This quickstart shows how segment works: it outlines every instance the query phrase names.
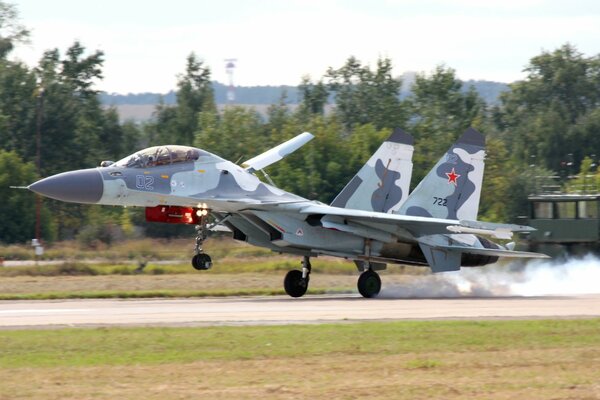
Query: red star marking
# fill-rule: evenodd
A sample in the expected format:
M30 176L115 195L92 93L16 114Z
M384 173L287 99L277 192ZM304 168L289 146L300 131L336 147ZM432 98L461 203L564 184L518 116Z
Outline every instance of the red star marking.
M453 183L456 187L457 185L457 178L461 177L459 176L462 176L456 173L454 168L452 168L452 171L447 173L446 174L448 178L448 183Z

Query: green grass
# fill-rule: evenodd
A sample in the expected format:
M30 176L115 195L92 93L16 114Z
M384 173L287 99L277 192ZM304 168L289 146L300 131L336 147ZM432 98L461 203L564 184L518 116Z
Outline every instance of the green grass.
M183 298L206 297L250 296L265 296L286 295L284 289L262 288L236 288L234 289L183 290L138 290L134 291L120 290L86 291L75 291L61 292L61 291L37 293L0 294L0 300L46 300L69 299L124 299L157 298ZM345 287L321 288L317 287L315 288L310 288L310 294L331 294L352 293L356 290L351 287Z
M106 263L96 264L71 261L67 261L61 264L0 268L0 277L31 276L84 276L107 275L133 275L137 274L138 263ZM209 272L213 274L248 273L271 273L299 269L299 260L285 257L272 258L256 259L251 258L243 259L226 258L216 262L215 267ZM356 273L356 268L354 264L346 261L326 258L312 260L313 272L318 273L325 272L329 274L340 274L351 275ZM165 265L149 262L140 274L151 275L176 274L188 274L193 271L191 264L186 262Z
M410 353L416 357L403 366L408 369L436 369L444 363L428 356L432 353L525 351L553 348L573 349L581 347L593 347L597 350L600 345L600 319L585 320L485 321L479 322L465 321L391 322L309 325L222 327L182 328L116 328L0 331L0 368L74 367L105 365L131 365L193 362L201 360L238 360L322 356L358 355L365 354L386 356L391 354Z
M0 399L135 399L158 400L175 398L246 399L356 399L369 398L403 400L441 398L450 400L479 399L594 399L600 397L600 319L587 320L505 321L453 321L362 323L310 325L183 328L114 328L0 331Z
M66 259L70 260L103 259L110 261L127 260L136 260L142 258L154 260L187 260L190 256L194 238L184 239L141 239L121 241L110 245L102 245L96 248L86 247L74 240L46 244L44 255L40 258L44 260ZM215 237L207 240L205 246L215 258L234 257L267 257L277 255L267 249L256 247L225 237ZM0 257L6 260L29 260L34 259L34 252L32 247L28 244L0 245Z

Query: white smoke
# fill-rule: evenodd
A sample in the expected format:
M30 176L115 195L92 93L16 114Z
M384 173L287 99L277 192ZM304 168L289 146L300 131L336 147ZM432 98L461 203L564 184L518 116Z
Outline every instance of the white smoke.
M380 297L397 298L445 298L468 297L521 296L594 294L600 293L600 259L590 254L582 258L572 258L564 260L543 261L539 260L533 261L526 264L497 264L479 268L464 268L459 271L415 277L400 284L390 284L383 287Z

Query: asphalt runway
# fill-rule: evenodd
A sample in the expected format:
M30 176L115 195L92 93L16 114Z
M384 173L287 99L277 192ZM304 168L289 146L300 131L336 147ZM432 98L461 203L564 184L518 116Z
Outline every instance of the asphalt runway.
M255 325L379 320L460 319L499 319L600 317L600 294L563 297L508 297L429 299L364 299L358 296L336 295L309 296L299 299L293 299L286 296L185 299L98 300L24 301L0 301L0 329L11 329L33 327L46 328L76 326L118 326L137 325L180 326L225 325Z

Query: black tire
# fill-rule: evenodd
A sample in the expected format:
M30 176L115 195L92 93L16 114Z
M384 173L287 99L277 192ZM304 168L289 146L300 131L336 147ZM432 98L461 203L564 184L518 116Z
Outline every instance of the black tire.
M302 278L302 271L298 270L290 270L286 275L284 279L284 287L285 291L289 296L297 298L303 296L306 292L308 288L309 279L308 275L306 278Z
M193 256L192 261L192 266L197 270L207 270L211 268L212 266L212 262L211 258L208 254L202 253Z
M371 270L369 270L362 273L359 278L357 284L358 290L361 295L366 298L372 298L378 295L381 289L381 280L378 274Z

